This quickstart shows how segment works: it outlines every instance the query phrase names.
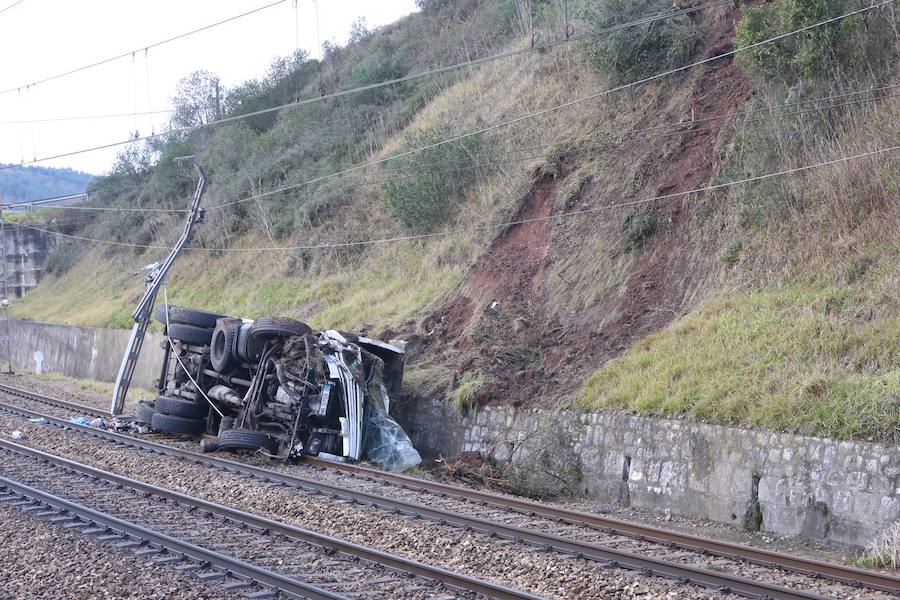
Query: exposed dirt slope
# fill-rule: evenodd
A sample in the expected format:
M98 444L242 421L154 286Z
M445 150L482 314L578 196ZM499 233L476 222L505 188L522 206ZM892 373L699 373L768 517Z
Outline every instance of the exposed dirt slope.
M632 137L618 149L602 177L590 177L571 198L561 201L562 182L593 156L589 150L578 153L562 165L557 176L541 178L523 199L512 221L520 223L502 231L472 267L459 293L426 321L426 350L417 359L425 364L446 361L457 364L457 375L476 369L486 376L487 383L476 395L479 402L526 404L557 399L577 389L588 371L619 354L637 340L660 329L695 305L697 289L710 274L709 248L692 234L691 222L703 218L705 195L691 195L657 202L644 207L656 224L656 231L641 249L628 254L620 248L621 229L611 225L622 211L596 210L603 206L707 187L719 166L717 148L726 120L706 121L709 117L737 111L751 95L751 87L730 57L711 62L691 74L682 95L650 107L646 118L650 126L692 117L696 121L686 133L663 138ZM627 266L622 282L580 310L564 310L558 295L550 291L550 277L566 278L553 267L559 252L590 239L604 253ZM710 58L731 50L734 31L732 18L720 19L704 38L698 57ZM597 211L569 218L552 219L552 215L575 210Z

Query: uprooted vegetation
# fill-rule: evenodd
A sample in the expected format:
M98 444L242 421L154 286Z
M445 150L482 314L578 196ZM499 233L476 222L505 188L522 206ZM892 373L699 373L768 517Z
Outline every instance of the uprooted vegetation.
M583 408L627 410L831 436L895 440L900 414L897 289L898 161L890 152L808 170L806 166L886 148L897 140L897 68L897 17L889 6L720 60L726 52L860 8L850 0L777 0L724 6L489 63L472 69L364 92L129 149L92 193L104 205L179 208L191 191L190 173L169 160L196 150L211 174L210 209L193 245L172 271L169 293L171 302L246 315L289 314L320 326L400 334L414 342L409 372L435 376L437 384L416 386L421 395L449 397L464 411L483 403L554 404L576 398ZM266 78L234 87L223 108L228 115L375 81L530 44L531 33L518 18L514 2L423 2L423 11L375 32L358 27L347 48L329 48L322 63L300 55L275 62ZM108 248L70 240L55 254L52 275L14 309L19 316L98 325L125 326L142 285L136 269L158 258L161 250ZM165 246L180 228L179 215L127 213L82 222L50 212L63 232L121 242ZM672 9L670 2L601 0L571 4L579 33ZM568 107L313 184L309 180L566 103ZM563 14L556 3L532 2L540 42L564 38ZM612 86L707 58L707 64L623 91L575 103ZM793 168L798 172L757 179Z

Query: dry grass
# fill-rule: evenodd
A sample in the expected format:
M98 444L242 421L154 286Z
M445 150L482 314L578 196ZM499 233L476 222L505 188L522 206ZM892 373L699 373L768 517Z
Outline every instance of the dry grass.
M895 569L900 568L900 520L889 526L884 532L869 543L864 553L857 562L858 566L867 567L890 567Z
M733 259L710 270L720 281L703 286L706 293L717 292L712 299L665 330L642 340L622 357L600 368L587 382L578 402L590 409L631 409L647 414L675 416L840 438L878 439L896 444L900 439L900 304L896 292L900 287L900 208L897 204L900 163L894 154L829 166L775 180L765 186L732 188L729 193L706 199L709 209L693 224L692 243L709 257L717 243L725 253L736 238L742 241ZM898 124L887 115L897 107L881 105L852 112L828 135L804 122L793 130L772 122L772 163L759 163L759 153L743 153L740 144L732 149L740 172L759 173L820 162L885 147L896 137ZM752 224L746 221L747 202L763 210Z
M484 380L480 373L476 371L468 371L461 376L454 389L449 392L450 399L455 409L461 414L466 414L477 405L476 396L478 392L484 385Z
M114 389L114 384L90 379L83 379L70 377L56 373L45 372L39 375L33 373L29 375L43 381L59 383L69 386L102 398L110 398ZM157 396L158 391L135 387L131 387L129 391L129 403L135 403L140 399L151 399Z

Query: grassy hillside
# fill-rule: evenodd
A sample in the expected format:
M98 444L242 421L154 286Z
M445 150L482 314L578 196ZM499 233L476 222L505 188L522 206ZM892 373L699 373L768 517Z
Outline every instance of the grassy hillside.
M851 1L781 0L672 16L671 2L587 0L572 6L581 33L654 14L669 14L665 21L514 56L440 77L419 79L131 149L91 190L103 206L183 207L192 186L190 173L167 160L190 150L199 152L211 176L207 218L170 278L170 301L251 317L281 312L319 325L405 336L411 342L410 377L417 393L453 397L460 406L489 403L544 404L574 402L588 408L627 410L834 436L896 440L900 426L900 332L898 328L898 158L891 153L805 170L805 166L890 147L898 137L896 86L898 81L895 13L879 9L814 34L790 37L731 59L716 56L859 7ZM302 56L276 61L266 78L231 89L223 108L231 114L413 73L442 64L528 47L532 34L511 2L432 2L420 12L375 33L357 29L347 48L330 48L322 64ZM161 249L133 249L71 240L51 258L51 275L12 310L20 317L124 327L143 286L136 270L160 257ZM180 216L163 213L101 214L89 219L47 210L64 232L111 241L163 246L177 237ZM541 43L561 38L565 25L558 3L534 1L532 12ZM315 184L307 180L487 127L489 131ZM704 66L599 97L602 90L705 58ZM699 193L695 190L736 181L746 182ZM753 179L796 167L797 173ZM535 118L519 117L564 104Z

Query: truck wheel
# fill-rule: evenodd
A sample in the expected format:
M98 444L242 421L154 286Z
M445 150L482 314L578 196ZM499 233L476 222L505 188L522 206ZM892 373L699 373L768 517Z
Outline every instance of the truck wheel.
M190 345L201 346L209 346L212 339L213 330L211 329L178 323L170 323L167 330L169 337L181 341Z
M254 364L258 362L265 346L265 339L261 338L254 338L251 334L252 324L242 324L239 329L234 352L240 361L247 363Z
M253 450L262 449L271 454L276 454L278 446L278 440L268 434L244 429L230 429L222 432L218 439L217 448L227 450Z
M202 311L194 309L169 305L169 323L176 323L211 329L215 327L218 319L227 318L227 316L209 312ZM162 324L166 324L166 304L158 304L155 310L154 318Z
M254 322L250 330L251 336L258 339L267 339L273 337L289 337L306 335L312 333L312 329L306 324L300 321L294 319L282 317L262 317Z
M168 415L183 417L191 419L205 419L209 411L209 406L206 401L200 402L171 397L159 396L155 402L155 411L161 413Z
M210 359L213 369L220 373L226 373L232 371L237 365L237 360L235 354L239 332L242 320L226 318L218 321L212 335L210 347Z
M154 430L168 433L190 435L199 435L204 432L206 424L204 420L198 419L192 419L176 416L168 415L157 412L152 416L151 425Z

